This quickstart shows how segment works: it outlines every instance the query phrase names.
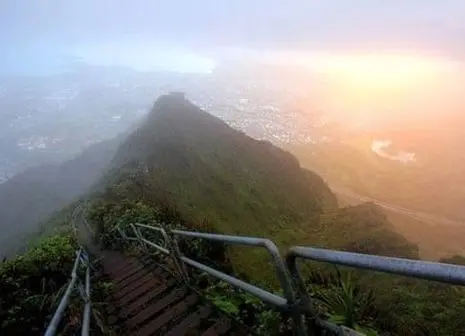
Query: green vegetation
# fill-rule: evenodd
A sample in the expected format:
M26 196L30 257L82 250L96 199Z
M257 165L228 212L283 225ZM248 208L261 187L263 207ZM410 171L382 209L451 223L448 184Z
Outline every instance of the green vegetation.
M127 138L119 147L108 171L86 198L86 215L96 232L95 239L105 247L125 247L115 237L117 226L132 235L130 223L156 223L165 227L266 237L272 239L284 250L287 246L301 244L358 252L401 257L418 258L418 248L396 232L383 213L375 204L368 204L339 208L335 196L319 176L302 168L294 157L269 143L255 140L229 127L218 119L202 111L178 95L169 95L160 98L155 104L145 123ZM382 333L389 335L460 335L465 328L462 317L465 312L465 289L414 280L358 271L336 270L332 267L310 263L304 273L317 312L321 317L371 334ZM183 252L234 275L278 292L278 287L267 255L259 249L229 247L200 240L183 240L180 245ZM245 323L252 325L259 334L281 334L288 331L288 321L253 297L237 291L218 281L206 280L201 275L195 278L207 297L222 310ZM24 283L34 284L34 288L16 297L25 299L38 293L56 296L60 282L51 287L42 287L42 273L51 269L28 262L24 268ZM13 328L21 328L20 322L27 318L13 295L2 303L1 317ZM36 329L43 330L43 321L48 318L53 304L41 296L40 304L33 304ZM69 273L69 260L56 258L49 263L54 267L53 279L66 279ZM16 282L18 266L2 266L5 281L10 287ZM48 258L40 249L3 265L22 264L24 259ZM50 225L72 218L71 207L55 215ZM162 243L158 234L144 232L149 238ZM455 257L444 261L462 264L463 258ZM61 247L46 253L66 253ZM64 239L62 234L48 239ZM37 259L47 266L47 260ZM10 290L22 290L21 286Z
M92 198L96 204L123 204L127 202L140 202L153 208L174 209L186 227L198 228L207 225L210 231L235 234L244 234L271 238L281 247L298 244L315 244L342 247L353 242L357 237L350 240L338 233L339 228L333 231L336 235L319 233L331 230L331 223L340 219L344 232L352 233L361 232L358 236L383 235L390 230L384 217L376 219L380 212L374 211L370 218L375 220L369 225L360 226L366 211L354 209L339 213L336 197L318 175L301 168L295 157L267 142L257 141L230 127L220 120L203 111L183 98L175 95L168 95L157 99L145 123L121 144L112 163L112 168L100 182L100 193ZM236 272L254 274L257 280L272 286L274 281L271 268L264 252L258 249L229 248L229 254ZM409 246L405 239L393 232L389 232L391 238L385 242L384 249L395 254L398 246ZM407 254L403 248L399 255ZM365 242L369 249L369 242Z
M385 333L396 335L461 335L465 325L460 316L465 313L465 288L406 278L359 271L319 269L316 266L308 278L308 289L318 306L319 313L330 320L343 323L361 330L368 331L372 329Z
M309 287L310 293L313 293L313 298L320 311L319 314L326 318L331 322L343 325L355 330L362 332L369 335L377 335L376 330L369 328L360 326L359 323L365 323L369 326L372 322L367 317L373 307L373 291L369 289L365 291L361 290L360 286L357 282L352 280L351 273L346 273L346 278L343 280L340 272L337 272L337 279L329 277L332 281L326 281L327 286L319 286L314 282L310 282ZM319 278L321 283L321 272Z
M111 233L117 223L127 231L131 222L149 223L154 222L167 226L226 233L262 236L273 239L282 249L289 245L304 244L357 252L401 257L418 258L418 248L397 233L379 208L371 203L339 209L334 195L319 176L301 168L294 157L268 143L254 140L228 126L178 96L164 96L156 102L146 122L121 145L113 161L112 168L100 183L100 193L93 195L88 215L103 240L111 241ZM349 281L331 274L331 268L320 266L310 269L319 271L319 281L314 272L308 271L308 280L323 317L372 333L374 329L399 335L430 334L454 335L459 331L455 318L463 296L460 289L418 281L354 272ZM204 242L191 245L190 253L199 258L208 254L216 265L245 279L276 290L276 282L266 255L257 249L214 249ZM243 294L237 296L216 282L206 287L210 299L230 314L244 320L244 315L251 316L256 330L281 330L285 325L269 327L275 313ZM448 307L448 302L455 302L456 307ZM440 327L446 322L447 328Z
M205 290L206 298L208 299L222 311L235 319L250 327L259 335L291 335L292 331L290 325L290 321L283 321L279 312L271 309L260 300L254 296L234 288L228 284L220 281L214 282L210 281L208 286ZM205 277L208 275L202 275Z
M0 185L0 226L2 233L0 240L0 257L11 256L25 247L25 242L42 231L41 223L47 221L48 217L68 204L81 194L87 191L100 176L107 167L117 147L119 139L115 139L92 145L75 158L58 165L39 166L22 172L6 182ZM53 228L54 224L49 226Z
M312 245L353 252L372 254L395 257L402 257L415 259L419 259L418 247L410 242L399 234L395 233L391 223L387 220L386 216L379 207L371 203L365 203L360 205L347 207L332 211L325 212L318 223L313 225L309 224L307 234L309 237L307 242Z
M69 282L78 246L73 234L60 228L60 232L38 239L35 244L24 253L0 264L0 286L1 290L0 303L0 326L1 334L12 335L42 335L48 325ZM92 279L92 333L98 335L109 335L113 332L106 320L106 306L105 301L112 286L103 279ZM59 332L65 335L77 333L81 327L83 302L76 290L72 296L60 326ZM92 267L98 270L99 264L94 262ZM78 270L80 274L84 270Z
M319 316L332 322L344 324L368 335L374 335L381 332L396 335L459 335L465 326L460 318L461 314L465 313L465 289L452 286L362 271L349 271L311 262L306 273L307 284ZM194 271L191 275L197 285L213 303L226 313L250 326L260 334L275 335L289 331L289 323L281 319L279 313L271 309L258 299L241 291L237 290L222 282L216 281L207 275L197 275ZM177 227L186 228L186 223L181 223L177 214L160 208L153 208L141 202L99 205L87 214L97 224L99 220L103 220L104 225L96 225L108 233L103 235L106 244L121 247L122 243L112 244L115 235L109 233L114 225L118 224L129 234L134 235L129 226L134 220L141 223L155 223L169 227ZM204 241L194 241L193 245L180 245L183 252L201 261L248 281L253 280L245 272L239 275L234 272L228 256L223 246L214 246ZM151 236L147 230L143 235L163 245L158 234ZM463 261L462 257L456 257L444 261L452 262Z
M0 286L2 294L0 298L0 317L2 333L14 335L28 334L33 335L42 335L60 299L69 280L77 246L72 235L68 233L53 236L43 239L35 246L22 255L0 264ZM66 328L72 329L76 327L70 318L77 312L71 310L68 315Z
M464 256L460 256L456 255L449 258L442 258L439 262L446 263L460 265L461 265L465 266L465 258Z
M291 333L289 322L283 323L281 314L267 306L256 297L234 288L224 282L219 281L205 273L201 273L193 269L188 269L191 285L202 293L209 300L227 315L249 327L259 334L272 335L281 335L285 332ZM139 244L122 240L117 232L112 229L117 225L129 236L135 236L130 224L135 222L140 223L155 224L170 228L187 229L186 225L175 211L164 208L152 208L140 202L132 202L128 201L117 204L102 203L101 201L88 212L88 217L99 230L100 243L110 248L122 249L131 254L139 255L145 251ZM179 242L179 247L183 253L203 263L227 273L238 276L233 270L224 245L220 243L214 243L203 240L187 239ZM143 230L144 237L163 246L164 242L160 235L149 230ZM169 258L153 249L151 254L159 264L165 265L170 262ZM202 230L213 232L211 228L205 222ZM245 275L239 277L249 280Z

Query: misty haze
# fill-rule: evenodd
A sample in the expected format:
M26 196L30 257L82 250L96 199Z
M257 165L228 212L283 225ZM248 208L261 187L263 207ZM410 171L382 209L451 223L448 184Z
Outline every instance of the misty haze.
M358 1L353 3L333 0L181 1L3 1L0 5L0 253L0 335L44 335L67 285L79 249L95 262L91 276L93 303L90 321L90 334L211 334L338 334L344 327L363 335L463 335L465 328L465 129L465 2L457 0ZM303 306L302 291L287 263L284 267L295 302L275 274L269 256L252 249L199 239L159 238L161 228L175 238L173 229L265 238L274 242L284 258L293 245L403 259L426 267L428 275L402 273L417 279L316 262L302 262L301 274L313 307ZM236 288L179 258L179 253L283 297L285 309ZM85 330L82 303L74 293L59 325L67 335ZM160 246L171 253L169 258L153 252ZM119 274L128 264L137 275ZM171 250L172 239L178 239L180 251ZM311 318L297 320L297 313ZM116 313L119 322L109 322ZM175 302L187 304L181 310Z

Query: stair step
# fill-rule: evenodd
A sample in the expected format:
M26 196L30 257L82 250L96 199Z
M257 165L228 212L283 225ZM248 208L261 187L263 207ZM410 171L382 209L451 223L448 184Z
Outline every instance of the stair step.
M135 328L137 325L141 324L150 318L158 314L167 307L182 299L187 293L187 288L180 288L175 290L168 295L159 300L155 303L148 306L142 311L132 318L125 323L131 328Z
M132 292L123 297L122 296L119 300L119 306L123 307L128 305L132 303L133 301L138 300L141 296L148 295L149 295L151 291L155 291L160 284L154 281L150 281L145 284L146 285L141 286Z
M118 288L114 295L113 296L118 299L123 297L129 294L133 291L138 289L139 287L144 285L148 282L152 281L156 281L158 283L154 277L150 275L145 275L134 282L122 288Z
M227 335L248 335L249 333L235 324L226 316L216 313L216 309L212 306L205 306L200 304L199 296L193 293L172 274L160 265L160 261L151 257L129 257L117 252L103 252L104 256L102 260L105 277L113 282L112 304L109 308L108 321L121 329L118 333L124 335L202 335L206 336ZM169 268L171 260L167 259L163 265Z
M160 330L164 326L171 321L175 320L189 309L189 307L194 305L198 301L198 297L193 293L184 300L180 302L161 315L157 318L144 326L135 334L141 336L146 336L151 335Z
M130 269L134 267L134 265L132 264L126 264L126 263L123 265L119 265L119 267L114 267L110 265L106 265L106 264L103 265L104 273L109 275L112 276L120 273L129 271Z
M120 308L124 309L121 315L122 317L126 317L134 315L137 311L139 309L144 308L147 303L151 300L155 298L165 291L169 289L174 283L175 282L172 282L168 283L159 285L153 290L149 292L145 295L139 298L135 301L134 301L127 306L126 307L122 307Z
M114 271L117 271L130 266L138 264L138 262L137 261L133 259L126 260L122 259L124 260L113 260L109 261L105 260L102 264L105 265L103 266Z
M204 306L198 310L198 311L184 319L166 334L166 336L171 336L184 335L190 330L197 328L201 325L203 319L207 318L211 314L212 310L209 306Z
M227 333L231 328L231 323L230 319L222 318L219 320L202 334L202 336L210 336L223 335Z
M133 274L132 276L128 277L121 281L115 283L115 286L118 291L119 292L130 286L135 283L139 282L143 279L147 278L155 280L155 277L148 272L144 270L142 270L138 272Z
M121 268L114 269L110 267L105 269L107 274L111 277L115 279L127 274L132 271L135 270L141 266L140 264L129 264L131 265L126 265L123 267L119 267Z
M132 262L138 259L136 259L132 257L128 257L119 255L112 255L114 256L106 257L104 258L104 262L107 264L112 264L110 265L115 266L119 263L124 262Z
M141 272L147 273L144 269L144 267L143 266L139 266L137 267L132 269L126 272L122 272L118 274L113 275L111 278L112 278L114 283L117 284L121 283L127 279L131 277L135 276Z

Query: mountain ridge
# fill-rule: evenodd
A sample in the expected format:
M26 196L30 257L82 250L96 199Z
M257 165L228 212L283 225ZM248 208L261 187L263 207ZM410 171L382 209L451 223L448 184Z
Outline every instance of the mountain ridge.
M85 149L73 159L57 164L41 165L27 170L14 176L6 182L0 185L0 227L3 231L0 240L0 255L9 255L25 247L29 238L41 230L41 224L47 221L52 214L68 204L75 198L86 192L107 168L110 161L113 156L118 144L121 139L117 138L95 144Z
M349 212L339 209L336 197L321 177L310 171L303 169L293 155L265 141L256 140L235 129L191 103L180 92L159 97L144 122L119 147L112 161L112 168L101 183L108 188L96 198L103 203L116 203L130 200L157 207L164 203L179 213L181 219L196 229L202 228L221 233L268 237L282 247L299 244L304 244L345 249L358 244L347 237L363 241L363 252L372 254L383 238L369 239L370 235L381 235L391 231L390 223L380 212L366 210L377 206L351 207ZM418 257L415 246L394 232L389 235L393 248L389 255ZM253 251L231 253L237 256L238 264L251 270L255 267L262 268L263 259L250 258ZM363 224L359 217L369 213L373 225ZM380 250L383 254L390 249L388 241ZM343 234L357 230L361 231L355 235ZM329 232L324 235L314 231Z

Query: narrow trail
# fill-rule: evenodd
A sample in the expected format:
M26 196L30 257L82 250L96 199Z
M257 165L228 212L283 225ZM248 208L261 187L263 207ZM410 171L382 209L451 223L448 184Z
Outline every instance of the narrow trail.
M203 335L207 336L224 335L250 335L249 331L218 311L214 306L202 299L202 295L183 283L164 268L155 263L152 257L148 255L140 258L125 255L120 252L103 250L93 241L94 231L85 217L85 210L81 204L74 209L72 220L72 226L79 243L87 249L91 254L100 258L103 271L103 276L110 280L114 287L110 296L107 301L110 305L111 323L117 327L119 335L138 335L142 336L157 335Z

